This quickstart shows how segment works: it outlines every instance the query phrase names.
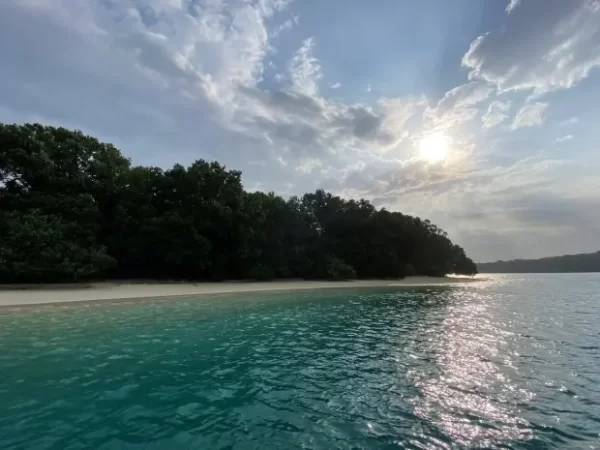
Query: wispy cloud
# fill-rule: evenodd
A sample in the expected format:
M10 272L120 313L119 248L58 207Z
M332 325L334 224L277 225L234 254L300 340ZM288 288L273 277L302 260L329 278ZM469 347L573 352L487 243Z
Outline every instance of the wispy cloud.
M436 110L439 113L443 114L454 108L463 108L476 105L489 98L494 91L493 88L485 84L477 82L472 82L456 87L445 93L443 97L438 103Z
M292 59L290 63L289 71L293 90L306 95L313 96L317 94L319 89L319 82L322 76L321 67L318 60L314 57L313 53L315 46L315 41L312 37L305 40Z
M576 116L560 121L559 124L561 126L567 126L576 124L581 120L577 117Z
M568 141L573 139L574 137L573 135L569 134L564 136L563 136L556 139L556 142L560 143Z
M508 117L508 113L511 107L511 102L509 101L504 102L500 101L492 101L489 105L486 113L482 117L482 125L484 129L488 129L500 124Z
M517 113L510 128L514 130L519 128L536 126L541 125L544 121L544 113L548 107L548 103L536 102L536 103L524 105Z
M341 87L343 85L339 82L335 82L335 83L330 84L330 88L333 89L337 89Z
M500 91L533 90L535 94L540 95L552 90L569 88L578 84L590 74L591 70L600 65L600 46L596 45L600 37L600 3L594 0L530 0L525 2L511 1L507 9L510 13L503 24L496 29L480 36L472 42L468 51L462 59L462 65L470 69L469 78L484 80L497 86Z
M294 16L293 18L289 18L285 20L282 24L274 28L268 35L272 38L277 38L281 34L292 29L296 25L298 24L299 20L299 16Z
M510 1L505 10L509 15L521 2L521 0L510 0Z
M479 113L477 105L488 99L495 89L481 82L472 82L458 86L445 93L445 94L435 107L429 109L425 112L425 116L431 120L434 127L439 130L446 130L454 128L471 120Z

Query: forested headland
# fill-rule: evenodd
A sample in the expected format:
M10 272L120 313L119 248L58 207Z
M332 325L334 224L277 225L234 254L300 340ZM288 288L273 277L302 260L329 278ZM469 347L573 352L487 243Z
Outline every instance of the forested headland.
M600 251L593 253L567 255L534 259L521 259L506 261L500 261L477 264L479 271L486 273L559 273L582 272L600 272Z
M376 208L366 200L346 200L320 190L287 200L272 193L248 192L243 189L240 171L227 169L218 163L199 160L187 167L177 164L170 169L134 166L113 146L76 131L34 124L18 125L0 124L0 282L59 282L108 278L174 279L197 280L303 278L318 279L395 278L416 274L440 276L450 273L473 275L478 269L462 248L452 243L445 232L427 220Z

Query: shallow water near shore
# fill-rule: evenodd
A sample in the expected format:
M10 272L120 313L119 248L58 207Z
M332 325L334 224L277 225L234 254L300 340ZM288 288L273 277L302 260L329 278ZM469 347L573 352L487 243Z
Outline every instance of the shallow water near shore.
M522 448L600 448L600 274L566 275L494 275L482 283L409 289L368 289L239 294L228 296L54 306L0 311L0 449L255 449Z

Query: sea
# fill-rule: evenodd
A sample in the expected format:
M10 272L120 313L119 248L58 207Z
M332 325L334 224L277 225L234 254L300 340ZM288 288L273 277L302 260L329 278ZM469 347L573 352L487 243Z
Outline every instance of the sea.
M151 449L600 449L600 274L494 274L477 283L398 289L341 289L127 301L0 309L0 450Z

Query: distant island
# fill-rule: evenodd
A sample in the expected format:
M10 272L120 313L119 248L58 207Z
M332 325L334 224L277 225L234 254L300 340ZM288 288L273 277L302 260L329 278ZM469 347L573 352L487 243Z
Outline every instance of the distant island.
M479 272L484 273L558 273L581 272L600 272L600 251L594 253L578 254L549 257L537 259L521 259L506 261L500 261L485 263L478 263L477 265Z
M68 282L89 279L237 280L304 279L400 278L410 275L443 276L450 273L472 275L477 272L476 266L460 246L453 244L444 231L427 220L374 207L368 200L346 200L321 190L285 199L273 193L249 192L242 189L241 172L227 169L218 163L199 160L186 167L178 164L167 170L156 167L132 166L117 148L77 131L35 124L15 125L0 124L0 283Z

